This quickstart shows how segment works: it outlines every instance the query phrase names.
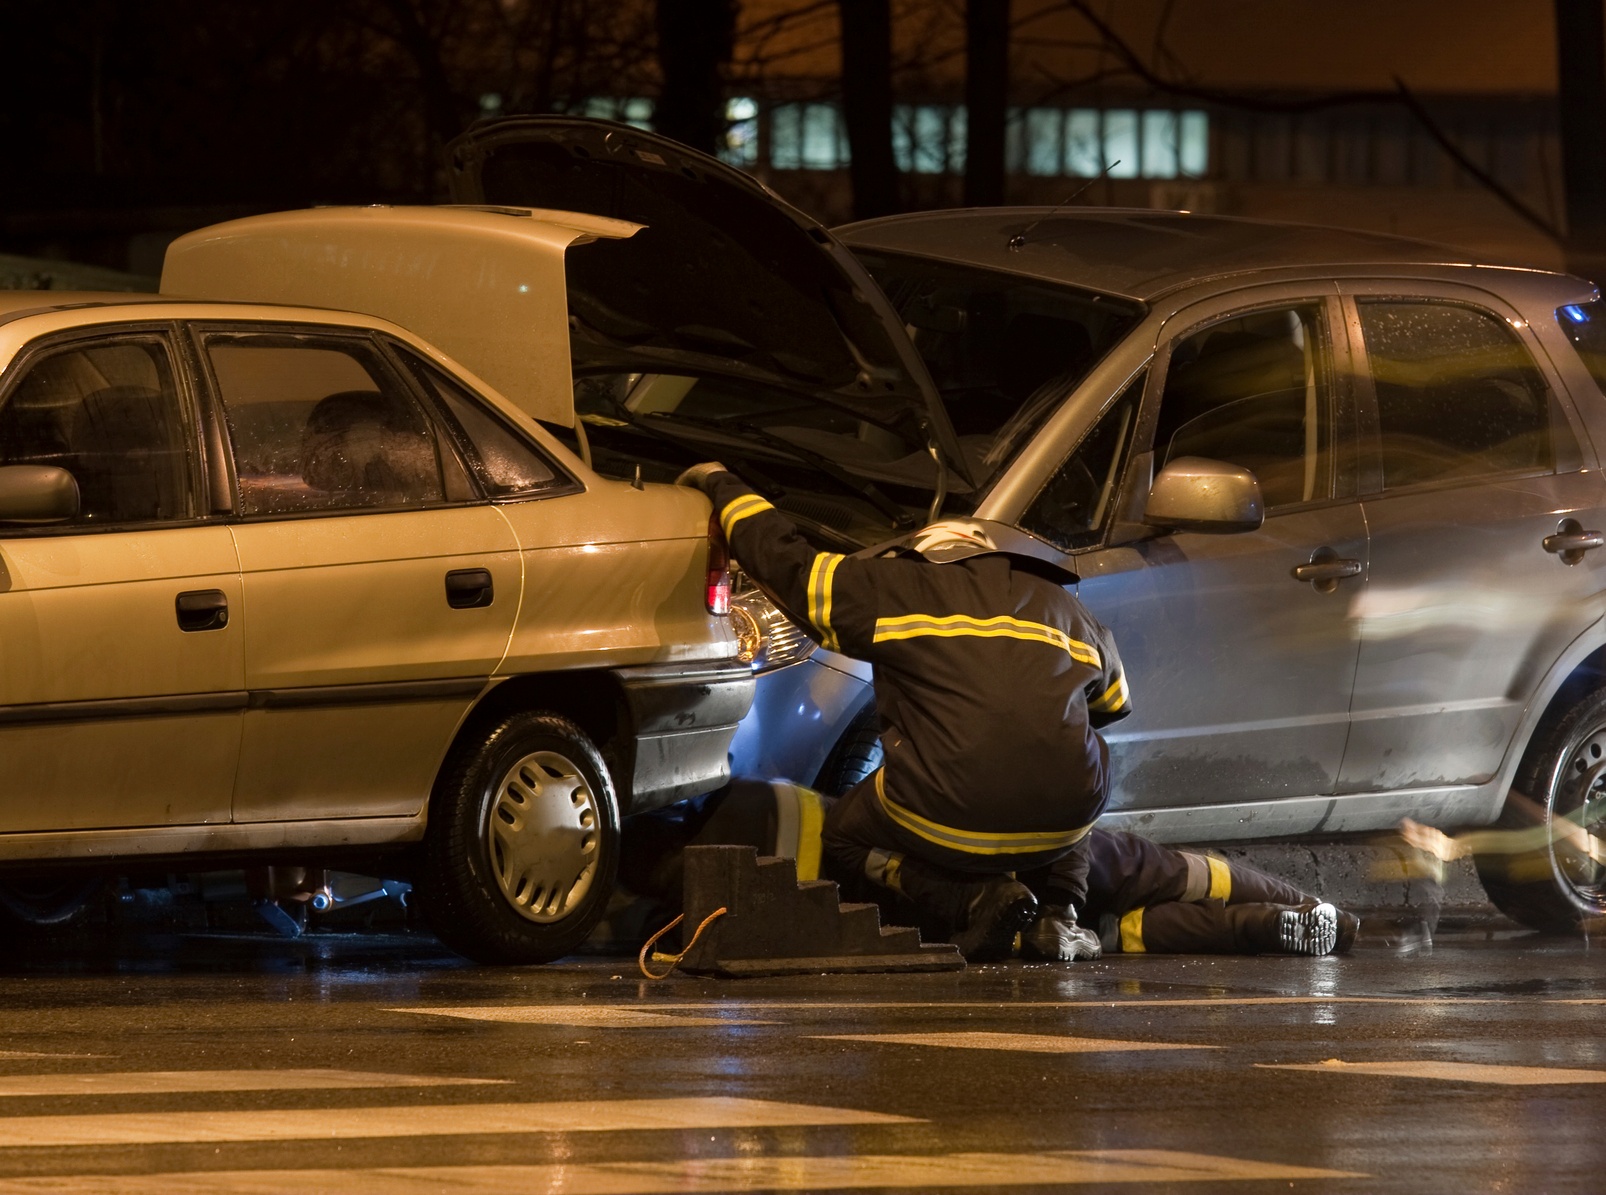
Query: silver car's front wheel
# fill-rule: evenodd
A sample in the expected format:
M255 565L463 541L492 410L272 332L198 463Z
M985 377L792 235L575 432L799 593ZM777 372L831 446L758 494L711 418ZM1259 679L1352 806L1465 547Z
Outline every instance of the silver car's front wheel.
M1499 826L1511 833L1490 839L1491 850L1476 859L1480 877L1491 900L1505 913L1524 924L1547 931L1577 932L1586 921L1606 916L1606 693L1603 689L1580 699L1556 721L1539 731L1525 755Z
M575 723L551 713L522 712L470 733L453 750L432 796L419 895L428 922L445 944L478 962L515 964L547 962L572 952L585 939L604 911L617 873L620 833L618 808L609 774L595 745Z
M559 922L584 902L596 878L600 841L597 801L579 764L555 751L539 751L519 759L498 782L496 799L487 812L486 841L496 879L504 897L521 915L539 924Z

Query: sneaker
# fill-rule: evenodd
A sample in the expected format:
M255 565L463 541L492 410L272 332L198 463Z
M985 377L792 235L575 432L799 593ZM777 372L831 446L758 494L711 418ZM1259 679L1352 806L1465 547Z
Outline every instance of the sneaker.
M1277 920L1278 951L1285 954L1311 956L1320 956L1332 953L1338 941L1338 914L1334 906L1324 902L1308 908L1287 908L1279 912Z
M1016 880L1001 877L985 883L969 903L966 927L955 935L952 940L969 962L997 961L1008 957L1018 934L1037 917L1037 901L1030 889Z
M1075 909L1069 906L1046 906L1040 915L1023 934L1021 948L1022 956L1029 960L1070 962L1079 959L1096 959L1101 956L1102 948L1098 935L1078 924Z

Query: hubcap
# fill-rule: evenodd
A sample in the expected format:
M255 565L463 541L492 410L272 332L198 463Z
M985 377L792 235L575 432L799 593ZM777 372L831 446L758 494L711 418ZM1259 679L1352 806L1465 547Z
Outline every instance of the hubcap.
M557 752L537 752L520 759L501 778L490 807L486 835L493 870L503 895L517 912L534 922L551 923L563 919L583 901L593 885L600 845L599 813L595 796L574 762Z
M1606 726L1597 726L1581 737L1565 761L1551 805L1553 839L1551 848L1558 874L1582 900L1598 908L1606 907ZM1561 824L1561 818L1572 825Z

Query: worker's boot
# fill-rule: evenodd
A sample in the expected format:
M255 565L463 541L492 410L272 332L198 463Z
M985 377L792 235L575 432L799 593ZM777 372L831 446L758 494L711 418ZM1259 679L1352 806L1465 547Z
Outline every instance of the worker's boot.
M1079 959L1095 959L1101 957L1102 949L1098 934L1078 925L1076 907L1068 904L1063 906L1045 905L1037 918L1022 934L1022 956L1029 960L1070 962Z
M1335 907L1337 923L1337 935L1333 953L1348 954L1354 946L1361 924L1360 919L1355 915Z
M1006 877L1000 877L972 886L975 890L968 903L964 925L951 939L968 961L977 962L997 961L1008 957L1012 952L1016 936L1038 916L1038 904L1031 890L1019 881Z
M1333 905L1325 902L1306 907L1280 909L1276 919L1277 949L1273 952L1294 955L1319 956L1332 953L1338 943L1339 927L1337 911Z

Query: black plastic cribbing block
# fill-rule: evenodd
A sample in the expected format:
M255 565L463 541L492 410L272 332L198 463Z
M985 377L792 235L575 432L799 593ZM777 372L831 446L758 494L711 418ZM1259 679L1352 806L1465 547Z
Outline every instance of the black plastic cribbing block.
M703 920L722 906L727 912L710 923L689 950L680 967L689 973L727 976L842 971L958 970L964 968L964 959L951 944L921 944L917 930L901 928L890 934L879 926L879 910L873 905L840 905L836 884L826 881L797 882L795 864L790 860L758 856L751 846L688 846L683 855L685 921L682 940L689 940Z

